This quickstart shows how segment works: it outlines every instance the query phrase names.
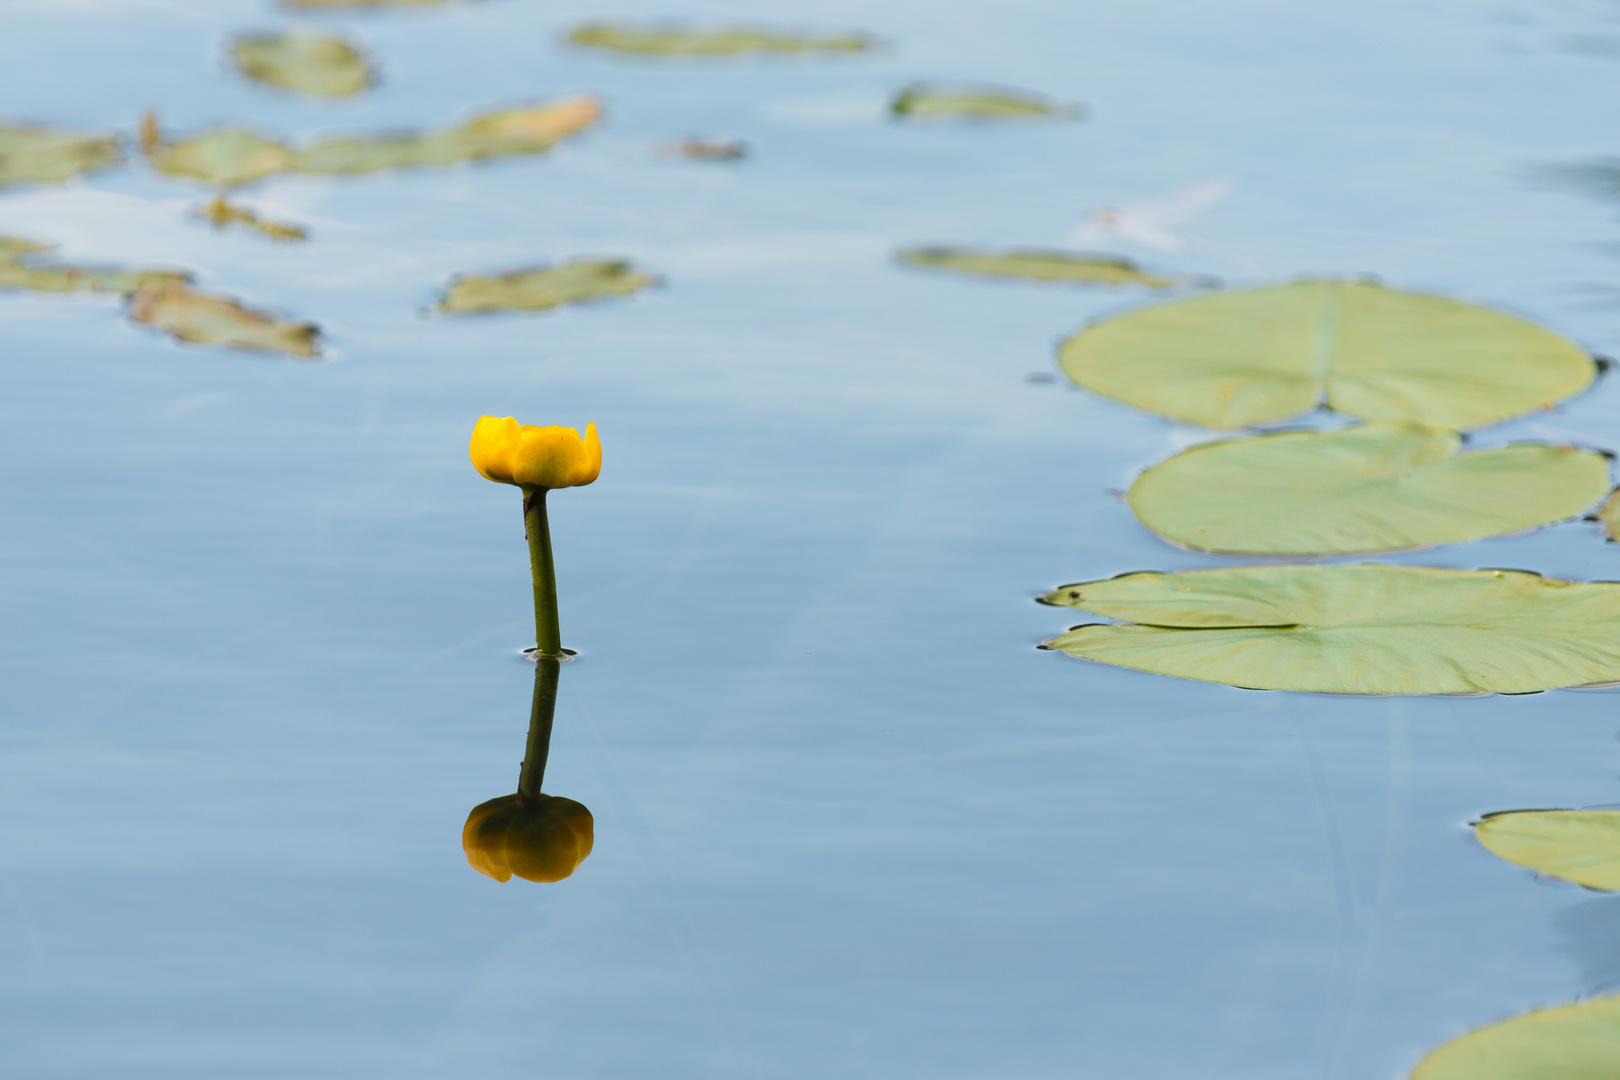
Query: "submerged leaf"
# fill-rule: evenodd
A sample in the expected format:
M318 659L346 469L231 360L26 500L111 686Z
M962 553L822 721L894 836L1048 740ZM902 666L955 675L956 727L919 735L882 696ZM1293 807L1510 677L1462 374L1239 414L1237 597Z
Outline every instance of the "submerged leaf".
M1620 996L1588 1000L1561 1007L1535 1011L1470 1033L1428 1054L1412 1073L1410 1080L1613 1080L1620 1075Z
M361 54L348 42L336 37L295 32L247 35L237 38L231 48L231 56L239 70L247 77L286 89L327 97L343 97L357 93L370 83L372 75Z
M613 295L628 295L657 282L655 277L633 271L628 261L592 260L565 263L557 266L528 269L494 277L465 276L454 279L437 308L445 313L475 313L505 310L544 310L566 303L582 302Z
M981 119L1045 117L1078 118L1084 112L1080 106L1060 103L1048 98L1021 90L976 86L940 86L917 84L903 89L891 103L891 112L898 117L947 117Z
M1597 373L1594 361L1574 343L1515 316L1440 297L1389 290L1368 282L1313 281L1181 300L1133 312L1087 327L1061 348L1062 368L1081 386L1141 408L1213 428L1232 428L1281 420L1323 405L1365 419L1403 419L1456 430L1483 425L1551 404L1586 387Z
M830 34L805 34L743 26L702 29L666 24L588 23L574 28L566 37L574 45L647 55L699 55L712 56L760 52L867 51L877 46L875 40L857 32Z
M1491 813L1476 825L1476 835L1484 846L1499 857L1541 873L1562 878L1593 889L1620 890L1620 810L1529 810Z
M195 213L211 222L216 231L234 223L252 229L274 240L283 241L300 241L308 238L308 232L304 227L292 224L275 222L262 218L252 209L231 203L222 194L209 203L196 209Z
M1209 284L1211 279L1159 276L1145 271L1129 260L1111 256L1091 256L1064 252L1032 249L1011 249L1000 252L941 247L904 249L896 253L896 259L905 263L991 276L1025 278L1034 280L1108 284L1140 284L1161 289L1187 284Z
M283 352L302 357L311 357L317 354L319 331L314 324L285 321L268 314L246 308L233 299L194 291L181 285L172 284L141 289L135 293L128 312L133 321L162 329L182 341L201 344L218 344L241 350Z
M1609 491L1608 463L1601 454L1565 446L1525 443L1461 454L1458 434L1399 421L1377 421L1344 430L1287 432L1198 445L1144 472L1130 488L1129 505L1146 525L1170 541L1196 549L1245 554L1325 554L1384 551L1464 541L1525 530L1582 514Z
M1620 583L1571 583L1524 572L1373 565L1291 565L1177 572L1136 572L1108 580L1063 586L1041 600L1129 622L1123 625L1085 624L1046 644L1048 648L1123 667L1249 688L1360 694L1523 693L1620 679Z
M117 136L91 136L69 131L44 127L0 124L0 187L14 184L56 182L118 163L123 157Z
M236 186L282 171L328 174L361 173L396 167L449 164L498 156L538 153L599 120L602 107L594 98L584 96L478 115L459 127L442 131L391 136L329 139L298 150L243 130L227 130L160 146L152 155L153 164L162 172L196 178L218 186Z

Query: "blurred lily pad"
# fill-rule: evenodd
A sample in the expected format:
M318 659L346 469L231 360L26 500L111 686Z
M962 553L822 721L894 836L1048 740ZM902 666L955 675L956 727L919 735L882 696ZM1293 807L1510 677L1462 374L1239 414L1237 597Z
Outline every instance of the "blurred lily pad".
M1533 1012L1472 1032L1428 1054L1411 1075L1411 1080L1610 1080L1620 1076L1620 997L1605 997Z
M896 254L897 260L909 264L990 276L1023 278L1035 280L1106 284L1138 284L1161 289L1187 284L1210 284L1212 279L1162 276L1146 272L1129 260L1111 256L1083 255L1065 252L1034 249L1011 249L1003 251L987 251L942 247L901 249Z
M130 294L144 287L188 283L191 279L190 273L180 270L144 268L129 270L118 268L69 265L39 260L38 256L50 250L50 246L12 237L0 237L0 288L19 289L42 292L94 292Z
M979 119L1022 118L1078 118L1085 112L1081 106L1062 103L1028 91L984 86L943 86L916 84L902 89L891 104L891 111L896 117L919 118L939 117Z
M0 187L17 184L57 182L118 163L123 157L118 138L114 135L96 136L47 127L0 124Z
M455 128L435 132L325 140L298 150L241 129L224 130L171 143L163 142L150 153L153 164L160 171L224 187L238 186L282 171L328 174L364 173L394 167L449 164L498 156L538 153L599 120L602 106L592 97L581 96L538 105L496 111L479 115Z
M660 147L658 151L661 155L702 161L733 162L745 159L749 152L748 144L740 139L689 137Z
M233 299L196 291L178 283L138 289L131 301L128 314L133 321L166 331L181 341L200 344L218 344L241 350L279 352L301 357L312 357L317 354L319 331L314 324L286 321L269 314L246 308Z
M1148 527L1174 543L1201 550L1253 554L1325 554L1384 551L1464 541L1525 530L1582 514L1610 490L1608 464L1601 454L1565 446L1526 443L1459 454L1462 439L1455 433L1400 421L1377 421L1339 431L1295 431L1198 445L1144 472L1128 491L1131 508Z
M195 214L206 219L218 230L234 224L254 230L271 239L281 241L301 241L308 238L308 231L303 227L295 224L276 222L263 218L250 208L230 202L221 194L209 203L197 209Z
M1123 625L1084 624L1047 643L1047 648L1118 666L1246 688L1361 694L1523 693L1620 679L1620 583L1573 583L1519 571L1368 565L1265 566L1169 573L1137 572L1106 580L1063 586L1040 600L1126 621Z
M230 50L233 61L244 76L281 88L326 97L343 97L355 94L370 85L372 74L360 52L345 40L332 36L295 32L245 35L234 40Z
M1309 282L1184 299L1136 311L1089 326L1062 346L1060 364L1076 383L1100 394L1184 421L1220 429L1279 421L1322 405L1366 419L1403 419L1454 430L1483 425L1552 404L1585 388L1596 374L1595 361L1574 343L1521 318L1441 297L1389 290L1368 282Z
M713 56L763 52L786 53L819 52L854 52L870 50L878 44L874 39L856 32L829 34L809 34L742 26L702 29L673 24L603 23L582 24L568 33L567 41L575 45L643 55L688 55Z
M1476 835L1484 846L1499 857L1541 873L1569 880L1593 889L1620 890L1620 810L1525 810L1489 814L1476 825Z
M655 277L634 271L628 262L615 260L580 260L549 267L533 268L493 277L463 276L453 279L437 310L448 313L479 313L506 310L546 310L562 304L582 302L615 295L627 295L658 282Z

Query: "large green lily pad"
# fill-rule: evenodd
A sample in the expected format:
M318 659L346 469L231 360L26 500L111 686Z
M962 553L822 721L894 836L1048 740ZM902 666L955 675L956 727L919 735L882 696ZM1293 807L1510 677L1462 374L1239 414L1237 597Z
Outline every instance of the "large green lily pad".
M1157 288L1166 288L1187 284L1208 284L1210 279L1162 276L1145 271L1129 260L1110 256L1095 256L1037 249L1013 249L994 251L941 247L901 249L895 257L903 263L989 276L1022 278L1043 281L1097 284L1137 284Z
M247 308L231 298L202 293L177 283L139 289L130 301L129 316L133 321L166 331L181 341L200 344L217 344L240 350L280 352L302 357L314 357L318 350L319 329L313 324L293 322Z
M1617 1080L1620 1076L1620 997L1604 997L1532 1012L1473 1032L1430 1053L1411 1074L1411 1080Z
M914 118L1014 119L1025 118L1077 118L1084 112L1080 106L1061 103L1037 94L1013 89L976 86L943 86L916 84L901 90L891 104L891 111L896 117Z
M298 149L237 128L155 145L151 152L152 163L160 172L196 179L215 186L232 188L283 171L328 174L364 173L394 167L449 164L492 157L538 153L598 121L602 110L595 98L581 96L538 105L501 110L476 116L461 126L441 131L394 136L329 139Z
M550 267L533 268L493 277L463 276L454 279L437 307L444 313L484 313L505 310L545 310L567 303L583 302L614 295L628 295L657 282L655 277L634 271L628 262L615 260L581 260Z
M1620 679L1620 583L1574 583L1511 570L1460 570L1367 564L1264 566L1171 573L1139 572L1105 580L1063 586L1040 600L1125 621L1125 625L1092 624L1076 627L1044 646L1080 657L1134 669L1249 688L1360 694L1523 693Z
M116 135L97 136L46 127L0 124L0 187L17 184L57 182L118 163L123 157Z
M191 279L190 273L181 270L146 268L130 269L82 266L39 261L39 256L51 250L50 246L19 238L0 236L0 288L63 293L80 292L130 294L144 287L188 283Z
M1525 443L1459 454L1462 439L1455 433L1400 421L1376 421L1344 430L1287 432L1198 445L1144 472L1129 489L1129 505L1146 525L1173 543L1202 550L1251 554L1325 554L1385 551L1464 541L1525 530L1583 514L1609 491L1609 469L1604 455L1567 446Z
M1403 419L1451 429L1476 427L1550 405L1585 388L1597 373L1594 360L1575 344L1522 318L1440 297L1390 290L1369 282L1309 282L1184 299L1132 312L1088 327L1064 344L1059 359L1073 381L1100 394L1180 420L1216 428L1233 428L1282 420L1321 405L1367 419Z
M324 97L343 97L355 94L370 85L372 74L361 53L345 40L333 36L293 32L245 35L234 40L230 52L234 63L245 76L277 87Z
M861 33L813 34L799 33L744 26L701 29L679 25L615 23L585 23L568 32L567 41L574 45L634 54L672 56L680 55L715 56L751 53L855 52L870 50L878 43L873 39Z
M1476 836L1486 848L1503 859L1545 874L1569 880L1593 889L1620 890L1620 810L1525 810L1492 813L1476 824Z

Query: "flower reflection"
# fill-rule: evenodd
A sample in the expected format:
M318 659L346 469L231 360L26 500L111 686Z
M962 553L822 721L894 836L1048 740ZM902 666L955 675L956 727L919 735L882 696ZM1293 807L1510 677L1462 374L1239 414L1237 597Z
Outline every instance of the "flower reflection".
M486 801L472 810L463 829L463 847L470 865L477 871L503 883L514 875L532 882L554 882L569 877L591 851L593 842L593 820L589 810L582 804L564 797L540 794L529 795L513 794Z

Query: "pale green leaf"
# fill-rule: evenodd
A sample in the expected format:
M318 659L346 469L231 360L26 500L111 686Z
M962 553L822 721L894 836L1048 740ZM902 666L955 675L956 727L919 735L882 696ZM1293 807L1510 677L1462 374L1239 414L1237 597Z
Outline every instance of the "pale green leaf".
M1526 810L1489 814L1476 825L1476 835L1484 846L1499 857L1543 874L1559 877L1593 889L1620 890L1620 810Z
M1620 489L1616 489L1605 502L1598 512L1597 516L1609 540L1620 540Z
M1209 284L1209 279L1179 278L1148 273L1127 259L1108 256L1092 256L1037 249L1011 249L1003 251L984 251L958 248L930 247L899 250L895 255L898 260L909 264L990 276L1023 278L1042 281L1107 284L1138 284L1161 289L1187 284Z
M191 280L191 274L180 270L143 268L131 269L56 264L52 263L39 264L17 257L0 258L0 288L59 293L88 292L127 295L145 287L169 284L183 284Z
M118 163L123 157L117 136L92 136L64 130L32 126L0 124L0 187L16 184L57 182Z
M1064 586L1042 598L1043 602L1077 608L1127 624L1079 626L1046 645L1072 655L1139 670L1251 688L1359 694L1522 693L1620 679L1620 583L1571 583L1525 572L1372 565L1286 565L1166 573L1138 572L1107 580Z
M295 32L276 34L243 35L232 44L230 52L237 67L247 77L286 89L324 97L343 97L353 95L369 85L373 76L362 55L348 42L336 37Z
M139 289L130 302L129 315L133 321L166 331L181 341L200 344L217 344L240 350L282 352L301 357L311 357L317 354L319 331L313 324L292 322L246 308L231 298L202 293L176 284Z
M544 310L566 303L577 303L614 295L628 295L655 283L657 278L636 272L624 261L599 260L569 262L553 267L534 268L493 277L465 276L455 278L437 308L445 313L480 313L504 310Z
M940 86L918 84L902 89L890 105L894 116L910 118L930 118L934 117L980 119L1055 118L1077 118L1084 112L1079 106L1061 103L1030 92L1003 88L974 86Z
M1087 327L1063 346L1060 363L1075 382L1098 393L1185 421L1221 429L1283 420L1321 405L1367 419L1403 419L1450 429L1470 428L1550 405L1585 388L1597 372L1593 360L1574 343L1517 317L1440 297L1388 290L1372 283L1317 281L1185 299L1137 311Z
M191 178L214 186L227 187L242 185L290 168L293 161L293 152L286 146L244 129L227 129L171 143L163 142L153 146L149 154L152 166L164 174Z
M1473 1032L1430 1053L1411 1074L1411 1080L1620 1080L1620 997L1604 997L1532 1012Z
M812 34L788 32L748 26L701 28L664 24L590 23L575 27L566 37L573 45L646 55L690 55L713 56L749 53L855 52L870 50L878 43L873 39L861 33Z
M1245 554L1324 554L1385 551L1464 541L1525 530L1582 514L1609 492L1608 462L1600 453L1563 446L1525 443L1459 454L1461 440L1456 433L1398 421L1377 421L1344 430L1287 432L1198 445L1144 472L1128 491L1131 508L1148 527L1174 543L1196 549Z

